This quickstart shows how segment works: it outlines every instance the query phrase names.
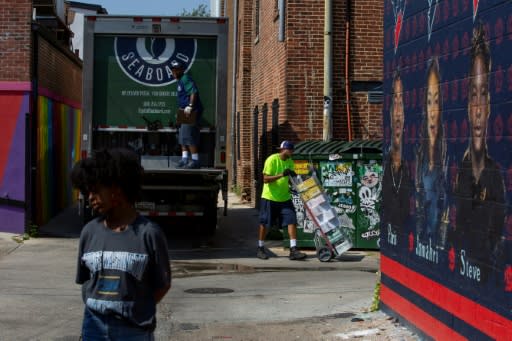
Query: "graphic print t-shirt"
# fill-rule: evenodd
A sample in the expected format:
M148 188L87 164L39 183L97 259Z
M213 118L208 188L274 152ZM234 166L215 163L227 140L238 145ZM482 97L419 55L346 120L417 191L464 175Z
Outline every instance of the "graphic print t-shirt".
M157 226L145 218L140 216L122 232L115 232L104 226L103 218L97 218L88 223L82 231L80 239L76 283L82 284L82 294L84 302L89 309L100 314L120 316L143 328L154 329L156 322L155 318L156 306L153 295L154 291L170 284L171 278L167 244L165 236Z

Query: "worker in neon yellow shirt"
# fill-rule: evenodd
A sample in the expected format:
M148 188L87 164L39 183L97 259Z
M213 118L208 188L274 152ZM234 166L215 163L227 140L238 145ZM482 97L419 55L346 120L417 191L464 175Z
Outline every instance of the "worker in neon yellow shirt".
M301 260L306 258L306 254L299 251L296 244L297 228L296 229L297 221L295 211L289 189L289 176L295 176L293 160L291 158L294 148L293 142L284 140L280 146L279 153L271 154L265 161L263 171L263 181L264 183L261 198L259 221L259 235L257 257L261 259L269 259L264 247L264 240L268 229L277 219L280 228L287 225L290 238L290 249L289 260Z

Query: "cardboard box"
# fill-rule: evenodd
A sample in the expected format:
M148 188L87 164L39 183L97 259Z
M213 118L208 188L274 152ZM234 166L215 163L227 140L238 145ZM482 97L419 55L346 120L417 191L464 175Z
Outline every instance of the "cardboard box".
M197 113L196 111L192 111L189 115L185 114L184 109L178 109L176 121L176 124L196 124Z

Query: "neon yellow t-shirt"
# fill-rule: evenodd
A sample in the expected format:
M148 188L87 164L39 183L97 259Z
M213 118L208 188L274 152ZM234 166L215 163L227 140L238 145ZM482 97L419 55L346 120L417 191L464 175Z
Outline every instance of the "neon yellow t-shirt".
M262 193L262 198L273 201L279 202L283 202L291 199L291 195L289 189L288 180L289 180L287 176L284 176L273 182L269 183L264 183ZM271 155L266 159L264 164L263 173L270 176L274 176L282 173L286 169L294 170L294 163L292 159L282 160L281 159L278 152Z

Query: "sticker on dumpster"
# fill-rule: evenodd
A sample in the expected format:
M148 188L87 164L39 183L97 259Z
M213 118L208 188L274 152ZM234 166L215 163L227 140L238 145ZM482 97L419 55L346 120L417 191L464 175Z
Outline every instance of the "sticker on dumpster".
M362 214L360 217L361 221L360 226L365 226L367 230L361 237L367 240L370 239L377 239L378 235L373 230L378 230L380 227L380 216L379 211L382 188L382 166L372 160L367 164L361 161L358 162L358 176L359 182L357 185L359 189L358 192L360 205L360 209Z
M353 179L353 172L351 167L351 163L347 162L325 162L320 164L320 168L324 187L351 187Z
M306 213L305 210L304 205L299 195L293 194L292 197L292 201L294 205L296 213L297 221L297 228L300 229L302 228L304 233L313 233L314 231L314 224Z

